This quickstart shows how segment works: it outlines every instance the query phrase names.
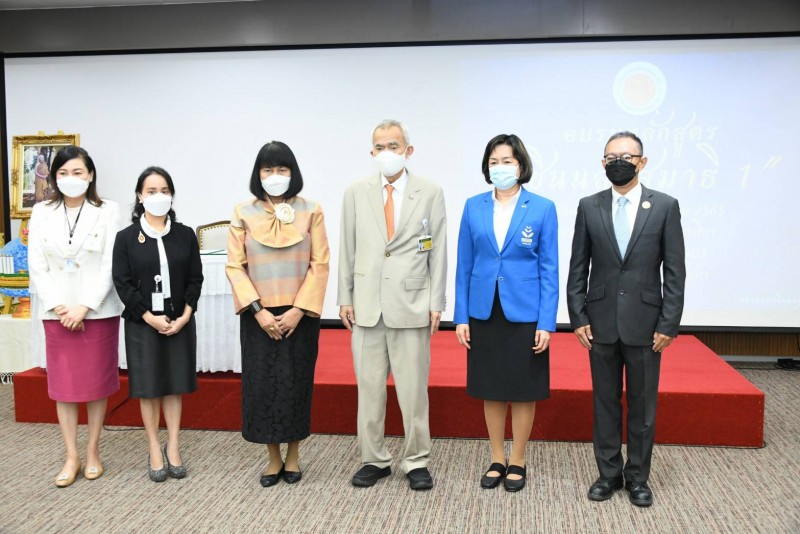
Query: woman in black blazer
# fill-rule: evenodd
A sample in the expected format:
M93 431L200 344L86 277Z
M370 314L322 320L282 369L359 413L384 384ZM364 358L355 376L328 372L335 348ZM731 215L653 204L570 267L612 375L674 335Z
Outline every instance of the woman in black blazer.
M125 340L131 397L138 398L149 444L148 475L155 482L165 481L167 477L182 478L187 475L180 456L178 440L182 405L182 394L196 391L196 329L193 314L196 310L203 280L202 268L197 240L193 230L177 222L171 206L175 190L171 176L161 167L149 167L140 175L136 187L136 200L132 215L133 224L118 233L114 248L112 274L115 287L125 307L122 316L125 320ZM158 435L161 408L168 428L168 442L161 448Z

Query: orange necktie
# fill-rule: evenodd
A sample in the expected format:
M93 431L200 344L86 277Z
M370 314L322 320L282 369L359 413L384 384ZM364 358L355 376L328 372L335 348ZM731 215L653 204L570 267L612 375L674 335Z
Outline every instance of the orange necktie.
M391 240L394 234L394 204L393 200L392 193L394 189L392 185L388 184L385 186L388 194L387 195L387 199L384 207L386 223L387 228L388 240Z

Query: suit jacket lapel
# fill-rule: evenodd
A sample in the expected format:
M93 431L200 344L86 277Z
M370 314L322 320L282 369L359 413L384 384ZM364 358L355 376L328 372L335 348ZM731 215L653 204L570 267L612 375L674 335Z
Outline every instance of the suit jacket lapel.
M611 247L616 253L619 260L622 261L622 258L616 238L613 225L612 216L612 200L611 189L609 188L601 193L597 198L599 213L600 211L600 217L607 234Z
M398 226L395 230L395 237L404 229L412 215L418 204L422 189L418 185L417 181L411 173L409 173L403 200L399 219ZM421 223L418 230L421 235L424 231Z
M100 208L93 205L87 200L83 207L72 238L72 245L78 245L78 250L90 234L93 231L100 213Z
M385 242L388 242L388 232L385 218L384 205L380 176L380 174L376 180L369 181L367 193L368 202L373 212L376 222Z
M484 223L485 235L494 250L500 253L497 242L495 237L493 220L494 208L493 193L491 192L486 196L484 198L481 207L483 223Z
M62 204L54 207L50 207L50 210L46 212L46 219L44 223L41 227L43 233L46 232L52 240L52 245L58 249L62 257L66 256L66 252L61 245L60 235L65 232L65 228L66 224L65 219L64 208Z
M638 239L651 211L652 205L652 193L642 185L642 192L639 206L637 208L634 225L625 255L626 259ZM646 200L648 203L648 208L646 209L642 207L642 206Z
M521 188L520 195L515 208L505 239L501 252L505 250L516 234L517 230L528 211L528 203L530 199L530 194L523 188Z

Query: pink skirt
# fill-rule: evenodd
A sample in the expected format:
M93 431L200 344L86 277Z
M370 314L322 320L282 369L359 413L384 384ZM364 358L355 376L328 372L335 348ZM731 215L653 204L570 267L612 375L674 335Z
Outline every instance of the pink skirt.
M67 402L86 402L104 399L120 389L118 368L119 317L100 319L84 320L85 331L69 331L56 320L44 320L48 385L49 396L52 400Z

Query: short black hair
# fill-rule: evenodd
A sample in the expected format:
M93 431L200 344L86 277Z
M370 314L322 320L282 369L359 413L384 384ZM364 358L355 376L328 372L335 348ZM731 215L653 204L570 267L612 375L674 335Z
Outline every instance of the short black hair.
M635 141L639 145L640 149L640 156L644 154L643 149L643 144L640 138L633 133L629 131L622 131L615 133L610 137L606 143L605 147L607 147L610 142L615 139L622 138L629 138Z
M83 161L88 171L94 177L89 184L86 193L86 199L94 206L102 206L103 202L96 191L97 175L96 169L92 159L84 148L73 145L67 145L57 152L51 164L49 176L50 185L52 192L48 204L54 204L59 205L64 201L64 196L57 186L57 171L69 161L79 158Z
M135 190L136 196L134 202L134 206L131 218L132 222L137 223L140 219L145 210L143 203L138 200L138 195L142 193L145 180L152 175L159 175L163 177L174 200L175 190L173 181L169 173L161 167L155 166L150 166L143 171L138 178ZM172 206L168 213L170 219L174 224L176 221L176 214Z
M285 143L278 141L270 141L261 148L256 158L250 181L250 191L254 196L260 200L267 200L267 194L262 187L260 173L261 169L269 167L283 166L289 168L291 177L289 187L284 195L284 199L288 200L298 195L301 191L303 187L303 178L295 157L291 149Z
M532 164L527 151L521 139L517 136L513 134L500 134L491 139L486 147L482 162L482 172L488 185L492 183L490 178L488 162L491 155L497 146L502 145L506 145L511 147L514 158L518 161L520 170L520 175L518 179L518 184L524 184L529 182L532 176Z

